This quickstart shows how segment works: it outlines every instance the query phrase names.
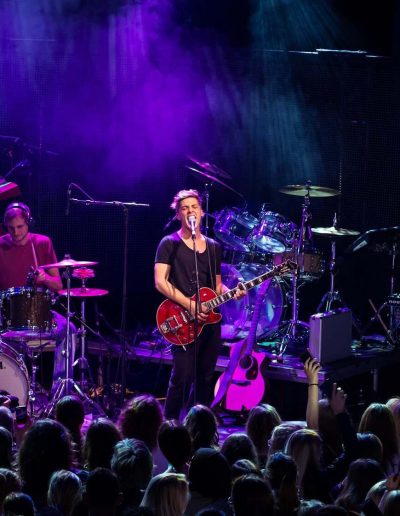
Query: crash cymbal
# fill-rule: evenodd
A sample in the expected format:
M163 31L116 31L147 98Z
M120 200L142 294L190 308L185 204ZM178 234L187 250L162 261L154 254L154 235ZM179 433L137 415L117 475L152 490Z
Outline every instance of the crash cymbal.
M71 288L70 291L70 296L73 297L97 297L106 295L109 293L108 290L100 289L96 288L78 287L76 288ZM63 296L67 295L67 289L62 289L64 290L59 290L58 293Z
M356 230L334 227L336 226L332 226L330 227L321 227L311 228L312 233L322 236L356 236L360 234L360 232Z
M188 169L196 173L196 174L200 174L201 176L206 178L213 183L217 183L238 195L241 197L244 197L240 193L216 177L215 177L210 174L201 171L195 168L190 166L186 166Z
M42 265L40 266L44 269L58 268L60 269L69 267L73 268L82 267L86 267L93 266L98 264L98 262L88 261L77 261L73 259L69 258L64 258L62 261L50 264Z
M187 158L199 167L207 172L211 173L214 176L219 176L227 179L231 179L231 175L216 165L207 162L203 162L191 156L187 156L189 157Z
M290 195L301 196L306 196L307 194L311 197L329 197L333 196L340 195L340 191L332 188L318 186L308 185L288 185L278 190L282 193Z

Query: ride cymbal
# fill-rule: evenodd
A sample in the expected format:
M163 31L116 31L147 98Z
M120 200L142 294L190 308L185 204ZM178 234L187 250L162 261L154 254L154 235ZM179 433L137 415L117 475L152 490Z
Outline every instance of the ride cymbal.
M304 196L308 195L311 197L329 197L333 196L340 195L340 191L332 188L318 186L308 185L288 185L278 190L282 193L290 195L300 196Z
M322 236L356 236L360 234L360 232L356 230L334 227L336 226L332 226L330 227L321 227L311 228L312 233Z
M70 291L70 296L73 297L98 297L106 295L110 292L107 290L95 288L79 287L75 288L71 288ZM63 289L58 291L59 296L60 295L65 296L67 295L67 289Z

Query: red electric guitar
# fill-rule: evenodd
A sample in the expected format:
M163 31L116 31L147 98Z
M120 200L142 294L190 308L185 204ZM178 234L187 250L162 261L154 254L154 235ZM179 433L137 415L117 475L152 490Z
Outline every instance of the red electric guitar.
M177 345L186 346L194 341L194 318L189 311L173 301L166 299L160 305L157 311L156 318L157 325L161 335L171 343ZM272 269L257 277L241 283L236 287L218 296L212 289L206 287L200 288L199 295L199 302L202 304L203 312L207 314L207 321L198 321L198 334L200 334L205 324L214 324L220 322L222 315L213 311L220 305L234 298L236 288L240 287L248 290L262 283L270 278L284 274L293 270L298 266L293 262L288 260L276 266ZM195 294L191 299L195 302Z

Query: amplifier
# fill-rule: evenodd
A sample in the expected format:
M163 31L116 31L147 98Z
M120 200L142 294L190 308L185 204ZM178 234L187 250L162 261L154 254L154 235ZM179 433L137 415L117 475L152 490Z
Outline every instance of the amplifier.
M351 356L352 334L352 314L350 309L346 308L341 308L330 312L314 314L310 318L309 348L312 355L319 361L322 366L338 360Z

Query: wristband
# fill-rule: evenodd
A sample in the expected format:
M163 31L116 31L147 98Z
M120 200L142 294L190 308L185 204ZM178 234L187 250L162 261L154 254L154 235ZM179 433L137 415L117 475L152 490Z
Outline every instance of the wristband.
M316 383L310 383L312 384L308 384L308 386L318 386L318 384Z

